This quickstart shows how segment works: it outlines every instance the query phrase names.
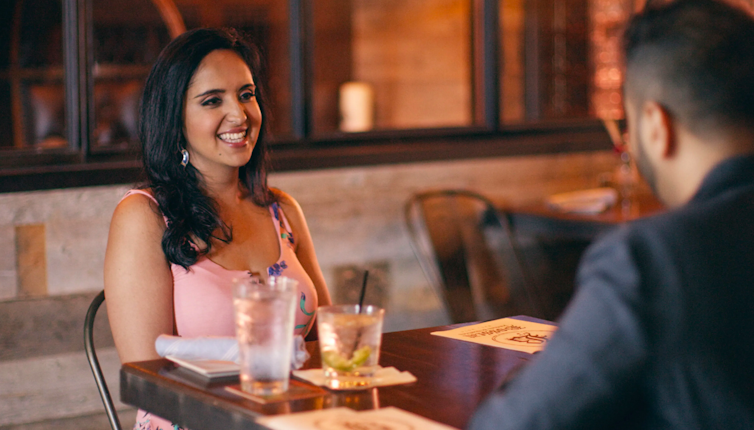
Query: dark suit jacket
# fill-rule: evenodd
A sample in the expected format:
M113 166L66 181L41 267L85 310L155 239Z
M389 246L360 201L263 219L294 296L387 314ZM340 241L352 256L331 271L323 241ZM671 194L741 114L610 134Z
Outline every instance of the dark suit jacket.
M507 386L491 395L481 406L471 421L469 429L569 429L606 428L666 429L754 429L754 155L726 160L712 170L692 200L681 208L619 228L589 248L581 262L577 278L578 289L548 347Z

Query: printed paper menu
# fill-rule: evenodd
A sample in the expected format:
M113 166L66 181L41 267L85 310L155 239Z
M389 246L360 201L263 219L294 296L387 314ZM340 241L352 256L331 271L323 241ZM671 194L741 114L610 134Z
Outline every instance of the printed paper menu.
M373 410L356 411L345 407L264 417L258 419L257 422L269 428L276 430L342 430L365 429L396 430L456 430L455 428L439 423L409 412L393 407L389 407Z
M432 332L431 334L439 336L519 351L526 352L531 354L543 350L551 338L557 327L553 325L532 322L509 318L495 320L445 331Z

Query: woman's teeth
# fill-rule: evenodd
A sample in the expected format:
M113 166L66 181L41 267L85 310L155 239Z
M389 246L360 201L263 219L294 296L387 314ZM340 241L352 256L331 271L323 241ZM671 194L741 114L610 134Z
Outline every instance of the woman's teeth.
M246 131L242 131L244 132L234 133L223 133L218 135L220 139L229 143L238 143L243 141L246 136Z

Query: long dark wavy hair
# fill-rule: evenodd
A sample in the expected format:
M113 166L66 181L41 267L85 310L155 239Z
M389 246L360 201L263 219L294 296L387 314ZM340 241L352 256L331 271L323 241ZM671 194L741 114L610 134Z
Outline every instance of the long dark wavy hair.
M263 118L262 125L249 162L239 169L239 178L242 186L246 188L250 198L255 204L266 207L277 199L267 186L268 157L265 142L265 107L263 86L260 77L261 62L257 50L233 29L220 29L200 28L181 34L164 48L150 72L145 84L140 110L140 123L139 136L142 143L143 162L147 180L145 187L150 187L168 224L162 239L162 248L168 260L185 268L195 263L200 256L209 253L214 239L228 243L232 238L232 231L219 217L215 201L204 191L202 175L190 163L185 167L181 165L181 150L187 148L184 134L184 99L196 69L208 54L216 50L231 50L237 53L248 66L256 85L256 96ZM207 245L199 249L194 238Z

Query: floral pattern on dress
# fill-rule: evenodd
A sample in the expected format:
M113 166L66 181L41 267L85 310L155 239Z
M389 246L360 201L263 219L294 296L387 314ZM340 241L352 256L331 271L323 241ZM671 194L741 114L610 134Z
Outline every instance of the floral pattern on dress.
M171 424L171 429L163 429L159 426L155 427L152 426L152 414L143 410L139 410L138 412L136 421L134 425L133 430L185 430L177 424Z
M307 328L311 323L313 319L315 314L315 310L307 313L305 305L306 303L306 297L305 293L301 292L299 304L300 309L304 315L309 316L308 321L304 324L295 325L294 329L298 330Z
M283 270L288 268L287 264L284 260L279 263L276 263L268 268L268 275L271 276L279 276L282 274Z

